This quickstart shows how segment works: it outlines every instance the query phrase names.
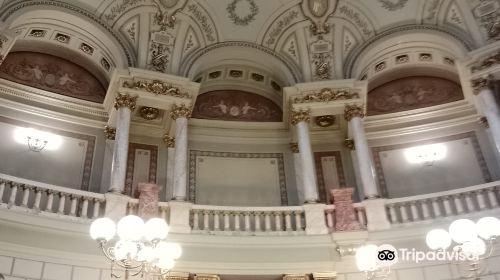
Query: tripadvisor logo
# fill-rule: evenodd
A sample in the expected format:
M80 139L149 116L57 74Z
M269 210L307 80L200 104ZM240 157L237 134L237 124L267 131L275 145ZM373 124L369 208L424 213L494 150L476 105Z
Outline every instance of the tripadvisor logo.
M393 246L389 244L385 244L377 247L376 255L376 261L381 267L385 267L393 265L400 261L413 262L418 263L424 261L458 261L477 260L477 256L473 254L467 254L462 251L458 250L448 251L421 251L414 248L399 248L397 249Z

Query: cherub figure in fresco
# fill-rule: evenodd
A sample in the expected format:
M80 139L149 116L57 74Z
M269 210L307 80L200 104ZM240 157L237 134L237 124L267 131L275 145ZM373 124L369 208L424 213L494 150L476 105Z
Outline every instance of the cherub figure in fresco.
M227 105L224 104L224 100L221 100L219 104L212 107L217 108L219 108L223 114L226 114L227 112Z
M63 76L59 78L59 85L63 86L64 85L69 81L74 83L74 80L69 77L68 73L64 73L64 75Z
M32 69L34 75L37 80L41 80L43 75L43 73L38 64L31 68L31 71Z
M256 110L256 108L255 108L251 106L250 106L248 102L245 102L244 106L242 107L242 111L243 115L246 115L247 114L249 110Z

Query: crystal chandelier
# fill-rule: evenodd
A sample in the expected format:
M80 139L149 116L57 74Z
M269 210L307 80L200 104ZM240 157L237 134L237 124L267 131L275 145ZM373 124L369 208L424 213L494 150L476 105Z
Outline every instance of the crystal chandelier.
M133 276L139 275L142 277L146 274L165 278L170 270L175 264L174 260L179 258L183 252L181 248L178 244L163 241L167 236L169 228L167 224L163 219L157 218L152 218L145 222L139 217L134 215L129 215L120 219L116 225L110 218L100 218L95 220L90 227L90 234L92 238L98 242L104 256L111 261L111 276L115 278L120 278L115 269L117 266ZM115 234L118 237L116 242L112 243L110 241L115 238Z
M391 272L391 266L397 262L397 258L395 250L385 250L377 245L370 244L357 248L355 257L358 270L365 272L366 278L369 280L380 279L384 280L388 278Z
M464 279L480 279L480 276L484 274L486 269L486 264L484 260L490 257L495 248L497 238L500 236L500 220L494 217L485 217L478 220L477 223L467 219L462 219L456 220L450 224L448 231L443 229L434 229L428 232L426 239L427 246L431 249L444 252L455 242L451 252L455 254L454 262L457 266L459 272Z

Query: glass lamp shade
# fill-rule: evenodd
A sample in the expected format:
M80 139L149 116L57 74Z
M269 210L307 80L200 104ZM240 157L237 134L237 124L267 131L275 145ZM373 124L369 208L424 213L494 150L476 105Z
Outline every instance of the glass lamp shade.
M135 258L138 252L138 247L136 243L131 241L125 240L120 240L115 244L114 249L114 255L117 260L123 260L129 258L133 259L134 258Z
M146 240L150 241L157 240L161 240L166 238L169 230L169 228L165 220L158 218L153 218L149 220L145 223L144 237L145 235Z
M120 219L117 225L117 233L120 238L124 240L138 241L143 237L144 231L144 221L140 217L133 215L129 215Z
M356 263L358 270L363 271L373 271L377 269L377 261L378 247L375 245L366 245L357 249L355 257L356 259Z
M446 249L450 246L452 241L450 235L446 230L440 229L435 229L430 231L429 231L426 237L426 242L428 247L433 250L442 249Z
M500 220L494 217L483 217L476 223L477 229L478 236L486 240L491 239L489 238L500 236Z
M166 257L163 257L158 260L157 265L160 268L164 270L169 270L173 268L175 264L174 260L170 258Z
M92 239L96 240L100 240L102 239L108 241L110 240L115 236L116 228L115 224L111 219L107 218L100 218L93 221L90 227L90 234Z
M476 225L473 221L466 219L458 219L451 223L449 230L450 235L453 240L454 241L460 244L462 244L468 241L471 241L477 238L477 234Z
M479 238L475 238L475 239L466 242L462 245L461 246L462 251L465 256L470 259L471 258L473 259L477 258L486 253L486 245L484 241L483 240Z
M141 262L143 261L150 262L154 260L155 258L154 252L152 247L149 246L145 246L141 248L137 255L137 260Z
M177 243L173 243L167 242L162 241L157 244L154 250L155 252L155 256L160 259L163 258L178 259L182 254L182 248Z

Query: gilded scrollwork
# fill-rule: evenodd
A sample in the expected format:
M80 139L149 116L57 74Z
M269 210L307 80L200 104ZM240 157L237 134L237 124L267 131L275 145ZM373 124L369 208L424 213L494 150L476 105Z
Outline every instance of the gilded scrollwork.
M168 83L157 80L154 80L149 82L145 81L141 81L131 82L127 81L123 82L122 86L127 88L144 91L152 93L158 95L163 95L182 98L190 98L191 96L185 92L181 92L180 88L172 85Z
M290 148L293 154L294 153L299 153L299 147L298 143L292 142L294 143L290 143Z
M301 122L309 122L310 120L310 114L309 110L292 110L291 113L291 123L292 125L296 125Z
M317 126L325 128L328 127L332 126L335 122L335 116L333 115L321 115L323 116L318 116L314 118L314 121Z
M166 133L163 137L163 141L169 149L170 148L174 148L175 146L175 137L172 137L167 134Z
M487 78L476 78L478 79L471 80L471 85L473 89L473 93L476 95L480 93L482 90L490 88L490 80Z
M179 105L174 105L171 112L170 113L171 118L175 120L179 118L190 118L192 112L192 108L185 105L186 104L183 104Z
M344 141L344 146L351 150L355 150L355 144L353 139L349 138L345 138Z
M118 95L115 99L114 106L117 110L122 107L127 107L131 110L133 111L135 109L136 103L138 97L136 96L131 96L127 94L118 94Z
M357 117L364 118L365 114L364 113L363 107L358 105L346 105L344 111L344 117L347 121L351 121L352 118Z
M146 120L152 120L157 119L160 113L160 110L156 108L150 107L142 107L139 112L141 117Z
M308 94L304 96L294 98L293 103L297 104L301 103L322 102L326 102L340 100L346 100L360 98L359 93L355 92L352 92L348 89L341 89L323 88L319 92L315 92Z
M106 125L104 128L104 134L106 139L111 140L115 140L116 132L116 128Z

